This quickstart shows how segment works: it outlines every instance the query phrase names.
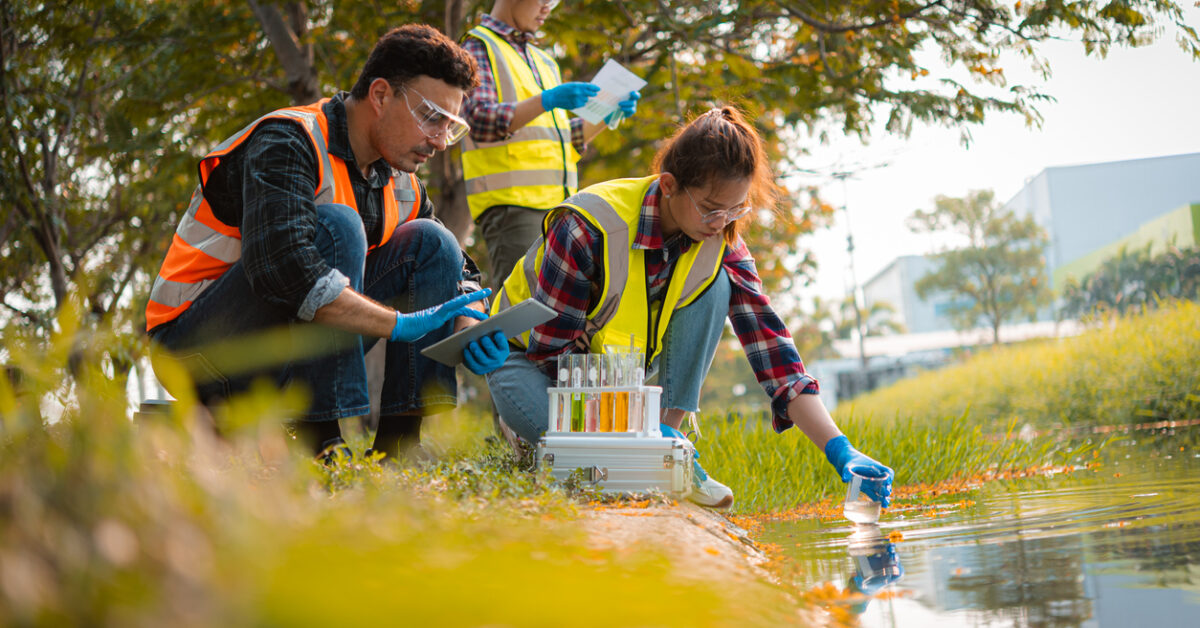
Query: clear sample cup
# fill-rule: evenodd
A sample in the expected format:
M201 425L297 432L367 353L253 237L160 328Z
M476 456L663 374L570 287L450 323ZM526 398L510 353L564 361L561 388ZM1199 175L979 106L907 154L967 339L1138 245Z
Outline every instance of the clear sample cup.
M845 518L857 524L872 524L878 522L881 512L881 507L879 503L868 496L863 490L864 486L871 488L881 488L885 478L866 475L851 470L843 511Z

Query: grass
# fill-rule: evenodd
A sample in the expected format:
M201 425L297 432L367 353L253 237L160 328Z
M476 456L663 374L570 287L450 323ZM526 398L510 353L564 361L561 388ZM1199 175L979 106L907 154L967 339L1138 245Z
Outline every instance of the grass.
M539 475L519 470L501 445L482 438L490 429L488 417L460 411L428 422L430 447L442 455L440 464L402 471L359 460L326 470L292 449L279 424L305 402L299 391L258 388L222 412L223 440L191 425L187 398L168 419L134 425L126 415L127 402L102 349L118 342L101 336L79 344L66 316L49 347L30 343L5 329L7 360L26 375L16 389L0 377L0 625L345 625L377 623L560 625L760 625L795 622L808 598L772 585L703 580L680 573L653 549L635 553L594 550L575 524L580 510L576 496ZM897 484L932 483L985 470L1090 457L1101 442L1012 437L1027 424L1040 427L1197 417L1200 310L1193 304L1180 304L1104 327L1078 339L993 351L858 400L838 413L838 422L858 448L897 469ZM821 454L796 429L777 436L760 421L708 416L703 462L713 475L733 486L742 511L778 510L842 493ZM61 419L48 424L42 409L56 404L67 408ZM68 364L86 365L67 378Z
M835 419L853 415L884 419L915 417L924 419L957 416L969 409L973 421L995 425L1015 421L1039 428L1186 419L1200 416L1200 371L1197 367L1200 350L1200 303L1179 300L1143 314L1098 322L1097 326L1079 336L981 352L959 366L926 373L839 406Z
M1128 425L1200 418L1200 304L1176 301L1149 313L1104 323L1078 337L983 351L960 365L926 373L839 405L834 418L857 449L896 469L896 485L932 484L997 468L1018 468L1046 463L1069 464L1103 443L1106 437L1059 438L1065 429L1102 425ZM777 436L761 418L730 418L720 414L704 416L708 440L700 444L704 467L736 492L740 512L788 509L796 505L841 495L843 487L820 452L796 428ZM1022 432L1040 437L1016 438Z
M292 448L280 424L304 399L295 391L254 390L222 413L223 440L191 424L185 399L170 418L134 424L127 416L123 390L107 376L104 355L87 354L75 379L65 377L69 356L77 347L68 321L48 349L8 336L8 359L26 375L17 389L0 378L0 625L170 625L174 626L357 625L764 625L795 621L797 604L784 589L766 584L713 581L682 574L654 549L635 552L594 549L575 523L581 509L572 494L537 474L515 471L515 462L498 443L482 439L491 417L452 415L432 420L429 440L444 457L438 465L399 470L360 460L326 469ZM41 409L54 396L67 410L57 421L45 422Z

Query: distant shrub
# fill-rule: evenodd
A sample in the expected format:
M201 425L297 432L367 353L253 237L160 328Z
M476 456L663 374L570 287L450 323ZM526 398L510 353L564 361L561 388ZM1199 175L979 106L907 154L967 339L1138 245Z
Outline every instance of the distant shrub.
M1200 296L1200 248L1194 246L1182 248L1171 246L1158 255L1152 255L1149 243L1146 247L1132 250L1121 248L1117 255L1104 261L1100 268L1082 280L1070 279L1064 288L1065 314L1071 317L1083 317L1103 312L1122 314L1144 307L1155 308L1161 300L1170 299L1197 300Z

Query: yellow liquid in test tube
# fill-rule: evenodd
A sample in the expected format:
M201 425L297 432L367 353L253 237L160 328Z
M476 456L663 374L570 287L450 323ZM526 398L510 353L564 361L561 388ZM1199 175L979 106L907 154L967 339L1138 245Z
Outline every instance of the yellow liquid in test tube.
M614 425L614 418L613 414L614 406L614 393L600 393L600 414L598 424L597 431L602 432L612 432Z
M629 393L623 392L614 394L615 400L614 432L623 432L628 431L629 407Z

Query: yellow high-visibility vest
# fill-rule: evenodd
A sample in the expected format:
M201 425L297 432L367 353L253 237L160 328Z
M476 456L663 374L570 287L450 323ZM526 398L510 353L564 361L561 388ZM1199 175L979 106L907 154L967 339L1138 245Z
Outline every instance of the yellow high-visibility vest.
M505 139L497 142L477 142L469 136L464 138L461 151L467 199L471 215L476 220L491 206L510 205L547 211L578 190L578 177L576 164L581 157L572 144L569 118L563 109L543 113ZM562 83L558 64L543 50L531 44L525 46L533 62L532 68L514 47L499 34L483 26L477 26L467 33L485 43L497 90L498 102L517 103Z
M548 232L551 224L564 210L573 210L601 232L603 240L603 283L600 299L588 313L583 342L591 353L604 353L613 348L627 349L632 346L647 355L647 365L661 351L663 338L674 311L692 303L712 284L719 272L726 245L722 233L692 245L675 263L664 298L659 302L649 303L644 249L633 248L644 197L649 187L658 179L657 175L643 178L619 179L593 185L566 199L545 218L543 233ZM531 297L531 287L535 286L545 252L544 236L535 242L506 279L492 306L493 314ZM527 332L511 341L527 348L529 339Z

